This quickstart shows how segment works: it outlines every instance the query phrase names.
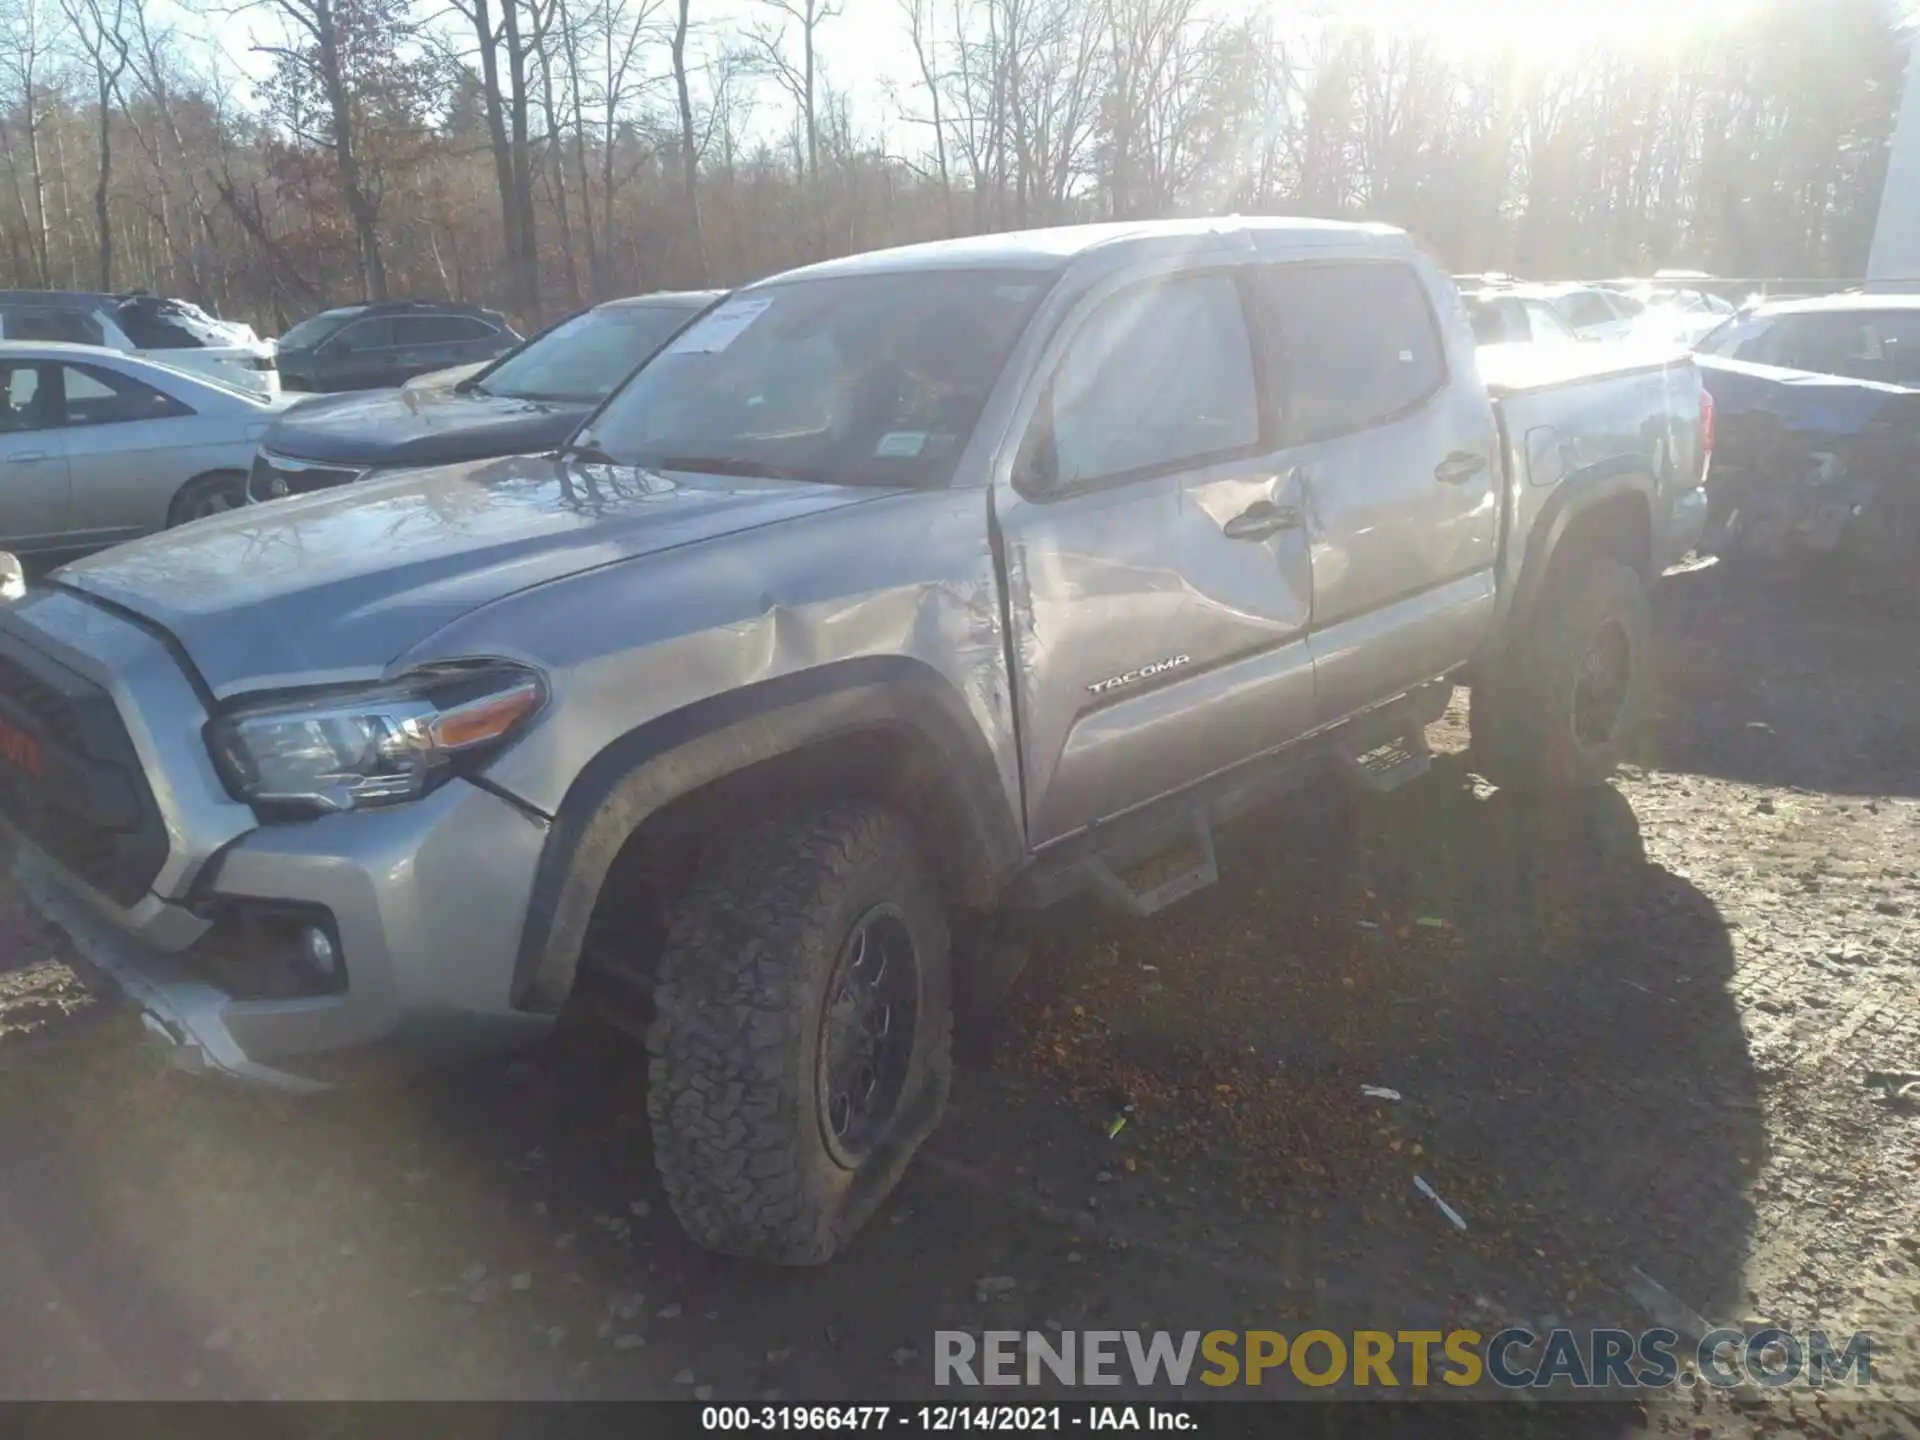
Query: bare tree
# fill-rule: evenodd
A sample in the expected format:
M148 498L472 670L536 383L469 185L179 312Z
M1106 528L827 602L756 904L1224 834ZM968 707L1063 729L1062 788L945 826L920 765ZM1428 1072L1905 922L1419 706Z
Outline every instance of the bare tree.
M28 158L32 203L29 209L12 162L14 150L11 135L0 129L0 143L5 147L14 179L14 190L35 262L37 282L43 287L52 284L47 194L41 144L42 91L49 51L41 0L10 0L4 11L5 49L0 58L9 91L17 98Z
M62 11L90 62L94 78L96 103L97 165L94 194L94 210L97 233L99 287L103 291L113 291L114 230L109 213L113 160L112 135L121 79L128 69L131 54L126 36L126 0L61 0Z
M682 194L691 246L692 262L697 284L706 285L709 276L700 216L699 169L700 149L696 146L694 113L688 78L687 48L690 28L690 0L677 0L670 44L672 71L677 105Z
M942 113L942 86L937 67L938 38L934 31L935 20L930 0L896 0L906 22L910 41L913 48L921 82L926 92L931 110L930 123L934 139L937 167L946 232L951 235L955 228L952 185L947 153L946 129Z
M840 0L758 0L776 19L754 23L747 31L747 40L766 73L791 97L804 137L804 167L808 186L817 187L819 180L820 123L818 101L818 45L820 26L840 15ZM788 24L798 25L800 54L797 62L788 53Z

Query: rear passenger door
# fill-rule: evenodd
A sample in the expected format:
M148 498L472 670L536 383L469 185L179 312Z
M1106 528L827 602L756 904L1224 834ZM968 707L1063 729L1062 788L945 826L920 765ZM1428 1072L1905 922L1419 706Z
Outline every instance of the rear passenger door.
M63 422L71 482L72 525L77 543L108 544L165 527L170 502L180 485L211 463L208 454L192 447L194 411L187 405L146 382L102 365L68 365L56 367L63 398Z
M1457 667L1471 656L1492 601L1497 525L1498 452L1492 414L1460 338L1452 355L1419 273L1404 261L1354 261L1282 263L1261 268L1256 278L1257 314L1268 367L1279 379L1288 463L1303 489L1311 571L1317 723L1329 723Z
M323 343L319 357L320 364L319 383L326 389L347 390L397 385L406 377L398 373L398 352L395 348L393 322L384 316L352 321Z
M1299 492L1275 460L1278 432L1262 391L1239 279L1233 270L1201 270L1121 283L1081 302L1047 346L1011 472L994 496L1008 579L1030 837L1035 846L1059 839L1296 737L1311 719L1313 674L1304 642L1311 598Z

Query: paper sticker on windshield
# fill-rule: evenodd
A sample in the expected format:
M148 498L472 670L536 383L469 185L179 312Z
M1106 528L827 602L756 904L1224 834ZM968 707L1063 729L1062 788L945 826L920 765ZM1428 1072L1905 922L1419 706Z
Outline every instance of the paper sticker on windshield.
M925 447L927 436L925 432L888 432L881 437L874 452L875 458L914 458L919 456Z
M697 322L672 343L667 353L714 353L724 350L774 303L773 298L750 298L726 303Z

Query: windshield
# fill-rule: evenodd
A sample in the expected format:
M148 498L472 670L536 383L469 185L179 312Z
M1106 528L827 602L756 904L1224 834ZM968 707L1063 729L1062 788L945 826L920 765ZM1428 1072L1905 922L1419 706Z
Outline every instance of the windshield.
M967 270L883 274L802 280L760 288L726 302L696 323L635 375L592 424L589 444L616 462L653 468L861 483L936 485L947 483L1008 354L1052 277L1026 272Z
M693 312L682 306L654 305L599 308L570 318L504 360L468 389L487 395L528 400L593 402L605 398L618 384L687 322Z
M296 324L284 333L280 340L281 348L301 348L317 345L360 313L357 309L321 313Z

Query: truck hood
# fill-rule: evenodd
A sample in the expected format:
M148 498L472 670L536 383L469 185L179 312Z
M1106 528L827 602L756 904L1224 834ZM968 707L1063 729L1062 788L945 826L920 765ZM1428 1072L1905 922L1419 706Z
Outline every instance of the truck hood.
M439 464L553 448L566 440L590 406L581 403L528 401L424 387L331 396L309 402L271 427L262 442L269 451L295 458L358 468Z
M519 457L425 470L234 511L128 543L63 568L49 579L147 618L173 634L215 695L367 677L466 612L523 589L614 563L896 493L880 489L657 472L559 459Z

